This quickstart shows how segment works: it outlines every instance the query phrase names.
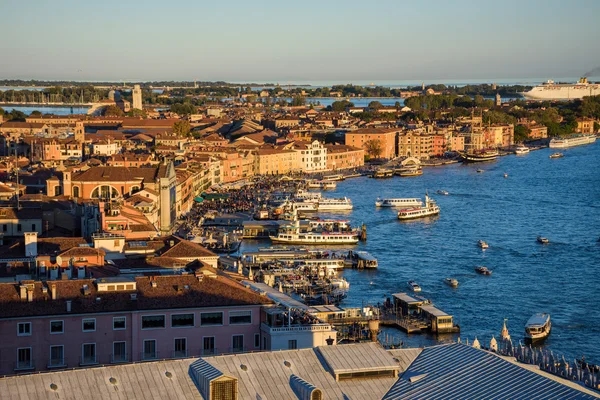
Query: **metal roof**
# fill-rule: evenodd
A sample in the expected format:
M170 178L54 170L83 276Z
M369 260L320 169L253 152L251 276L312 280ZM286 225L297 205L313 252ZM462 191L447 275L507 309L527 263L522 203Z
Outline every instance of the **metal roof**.
M418 299L411 296L406 293L398 293L396 294L392 294L392 296L398 299L407 303L422 303L425 301L422 299Z
M450 315L432 305L423 305L422 307L421 305L421 310L426 312L434 316L439 317L448 316Z
M376 343L362 343L358 344L349 344L334 346L321 346L317 348L318 352L322 355L330 369L336 374L366 371L393 370L398 370L398 364L394 359L383 347Z
M405 348L401 349L395 349L387 350L399 364L400 371L405 371L410 365L419 355L423 349L419 348Z
M593 399L598 398L584 388L578 389L567 381L563 383L508 361L488 351L477 349L460 343L425 348L384 397L384 399L526 399Z
M285 307L304 310L308 310L310 308L308 306L277 290L264 283L259 283L248 281L242 281L242 285L249 286L253 290L257 292L263 293L270 299L277 303L285 306Z

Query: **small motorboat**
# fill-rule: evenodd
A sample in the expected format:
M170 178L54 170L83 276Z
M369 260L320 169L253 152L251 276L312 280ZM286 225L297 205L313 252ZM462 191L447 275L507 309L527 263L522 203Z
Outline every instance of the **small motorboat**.
M486 266L477 266L479 267L475 267L475 271L480 274L485 275L491 275L492 273L491 269L490 271Z
M537 242L543 244L548 244L549 242L549 241L546 237L538 236L537 238Z
M411 280L407 282L408 287L414 292L421 292L422 289L421 288L415 281Z
M458 287L459 283L457 279L447 277L447 278L444 279L444 282L448 285L454 288Z
M550 315L546 313L537 313L532 316L527 322L525 326L525 343L532 343L539 342L544 340L550 335L551 331L551 324Z
M508 178L508 174L506 173L505 172L503 176L505 177L503 178Z
M559 158L565 157L564 156L564 154L559 152L557 152L552 154L548 157L552 159Z
M486 242L482 240L478 240L478 245L481 249L485 249L489 248L489 246Z
M477 172L478 173L482 173L485 171L482 169L477 169L476 173Z
M449 195L449 193L445 190L437 190L437 192L435 193L442 195Z

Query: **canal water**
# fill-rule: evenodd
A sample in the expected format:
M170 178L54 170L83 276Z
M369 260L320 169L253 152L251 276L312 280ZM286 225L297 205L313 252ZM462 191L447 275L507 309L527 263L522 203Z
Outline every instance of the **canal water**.
M339 182L336 191L324 192L327 197L347 196L353 201L354 210L345 214L320 214L324 216L347 218L355 225L367 223L368 240L354 248L367 250L379 259L378 271L345 270L342 275L350 282L350 293L341 306L351 307L382 302L393 293L408 292L406 281L415 280L422 286L422 295L452 316L461 327L461 340L478 338L486 346L493 335L498 336L505 317L512 337L517 342L522 339L526 320L536 312L550 312L553 324L546 346L571 359L584 355L593 362L600 363L600 347L597 339L600 333L600 164L600 143L564 150L565 158L549 159L552 149L544 149L521 156L505 156L492 163L464 165L458 164L425 169L421 177L378 180L364 177ZM426 189L442 208L439 217L400 223L393 209L375 209L376 197L424 197ZM407 335L394 331L392 335L411 346L432 344L438 341L455 340L456 336ZM494 272L491 276L480 276L473 271L476 265L485 265ZM457 278L460 286L454 289L442 283L445 277ZM539 234L547 237L551 244L541 245L535 240ZM487 241L490 249L482 250L476 245L479 239ZM447 196L434 194L439 189L449 191ZM257 245L248 243L242 249Z

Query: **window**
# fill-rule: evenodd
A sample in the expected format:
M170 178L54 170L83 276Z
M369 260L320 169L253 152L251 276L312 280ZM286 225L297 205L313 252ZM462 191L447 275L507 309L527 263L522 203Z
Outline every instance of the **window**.
M61 319L60 321L50 321L50 333L53 334L60 334L64 333L64 323Z
M256 333L254 337L254 346L255 348L259 348L260 346L260 334Z
M171 327L175 328L176 327L193 327L194 325L194 315L195 314L192 313L188 314L180 314L172 315L171 318Z
M156 340L144 340L143 345L143 351L142 358L143 360L156 359L157 357L156 344Z
M111 360L114 363L124 362L128 361L127 357L126 348L126 342L120 341L122 342L113 342L113 352Z
M17 361L15 369L19 370L26 369L33 369L32 355L31 346L26 348L17 348Z
M293 349L297 349L297 340L288 340L288 349L293 350Z
M229 323L230 325L241 324L251 324L252 320L251 315L251 311L231 311L233 312L229 312Z
M79 187L75 186L74 188L73 186L73 197L78 198L79 196Z
M82 322L82 331L85 332L92 332L96 330L96 320L94 319L83 319Z
M3 232L7 232L7 224L3 224L3 229L2 227Z
M31 322L25 322L23 323L18 323L17 328L17 335L20 336L30 336L32 333L32 326Z
M204 337L203 340L203 346L202 351L203 349L203 355L211 355L215 354L215 337Z
M186 357L187 355L187 339L185 338L175 338L174 347L174 358L181 357Z
M125 330L126 328L126 317L113 317L113 330Z
M212 313L201 313L200 317L201 317L200 325L202 326L219 325L223 325L223 312L214 312Z
M82 365L89 364L95 364L96 362L96 344L94 343L87 343L82 345L82 356L81 363Z
M240 352L244 351L244 335L233 335L232 338L232 352Z
M34 224L32 224L32 228L31 229L32 231L36 231L36 225Z
M165 328L165 316L163 315L150 315L148 316L142 316L142 329L154 329Z
M63 366L65 365L64 360L64 346L62 345L52 345L54 346L50 346L50 357L48 367L56 367Z
M22 231L22 226L21 224L17 224L17 231L20 232Z

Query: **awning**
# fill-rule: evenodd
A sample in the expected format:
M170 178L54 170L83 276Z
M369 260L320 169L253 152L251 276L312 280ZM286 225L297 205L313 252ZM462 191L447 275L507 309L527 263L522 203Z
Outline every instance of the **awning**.
M194 200L195 202L200 203L204 201L204 198L199 196L197 197L195 197Z

